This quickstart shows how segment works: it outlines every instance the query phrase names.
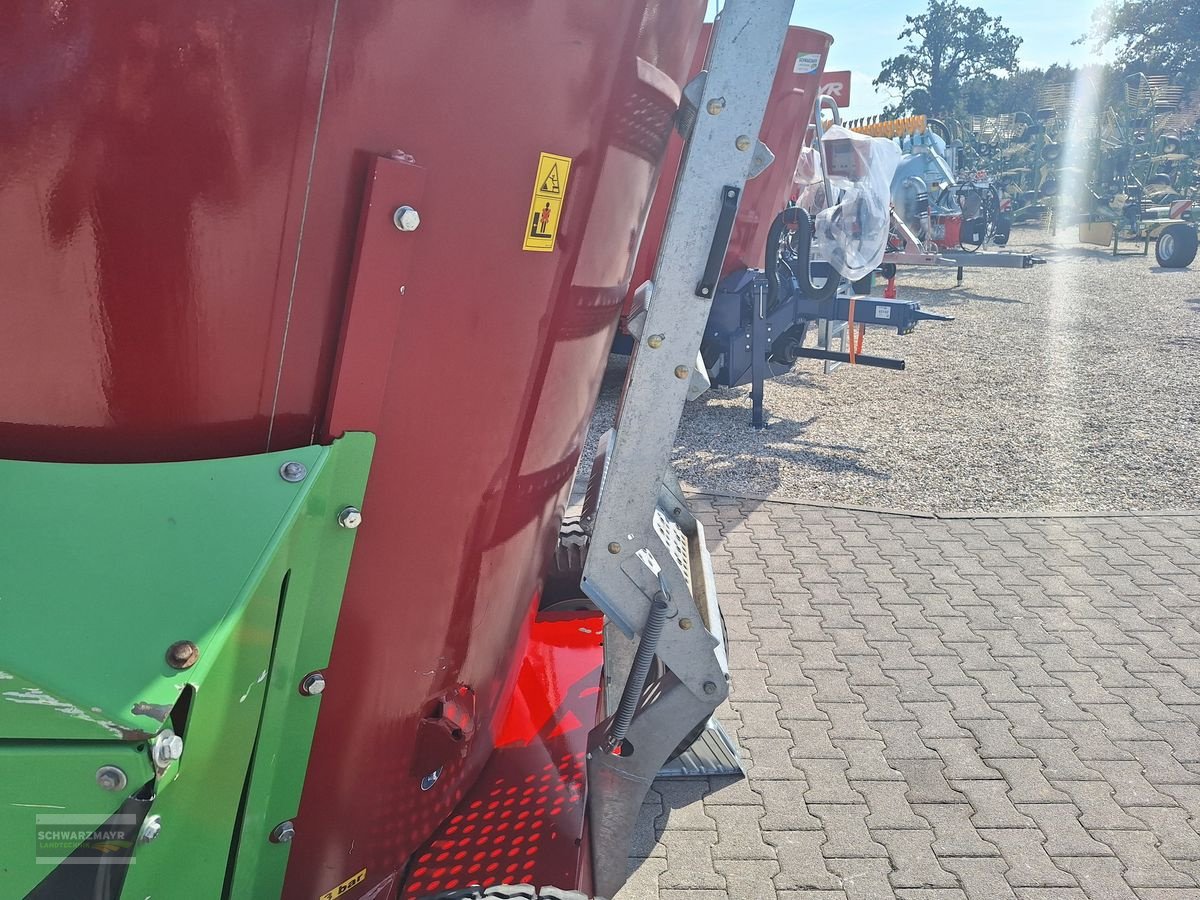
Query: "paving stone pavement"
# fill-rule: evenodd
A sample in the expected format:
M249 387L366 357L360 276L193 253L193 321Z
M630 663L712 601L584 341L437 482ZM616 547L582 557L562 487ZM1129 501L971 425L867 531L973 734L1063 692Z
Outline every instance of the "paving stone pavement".
M693 507L706 526L729 635L734 685L721 719L738 735L749 778L658 781L647 799L634 841L631 880L616 900L1110 900L1199 900L1200 891L1200 514L1043 518L930 518L698 495Z

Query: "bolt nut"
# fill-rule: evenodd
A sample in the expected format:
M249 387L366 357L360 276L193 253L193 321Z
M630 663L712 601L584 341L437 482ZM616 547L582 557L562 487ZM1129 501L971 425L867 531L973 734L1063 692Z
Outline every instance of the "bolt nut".
M693 623L690 618L681 618L678 624L680 629L685 630L691 630Z
M283 480L290 483L298 483L302 481L306 478L308 472L307 468L303 463L296 461L288 461L283 464L278 471Z
M687 366L680 365L676 367L674 373L677 378L682 380L688 378L690 373Z
M118 767L108 765L98 768L96 775L96 782L102 789L114 792L124 790L127 786L128 780L124 771Z
M703 685L703 689L706 694L711 695L716 693L717 687L715 683L711 681L706 681Z
M183 754L184 743L182 738L168 728L158 734L153 744L152 755L155 766L160 769L165 769L174 761L179 760Z
M195 643L189 640L184 640L173 643L166 652L166 662L171 668L182 670L192 667L198 660L200 654L199 649Z
M647 340L648 346L653 349L657 349L661 347L664 341L665 337L663 334L652 334Z
M736 148L741 151L746 151L750 149L753 143L752 139L747 135L738 135L735 141Z
M300 685L300 692L304 695L309 696L320 695L324 691L326 684L323 674L316 672L305 676Z
M723 111L727 104L723 97L717 97L709 100L706 107L708 113L714 116L718 115Z
M274 843L289 843L295 838L295 828L294 824L291 820L287 820L277 825L272 831L268 839Z
M357 529L362 523L363 518L361 512L357 507L349 506L342 509L337 516L337 522L340 527L351 529Z
M157 815L151 815L145 819L139 833L138 838L138 843L149 843L155 840L159 835L162 829L162 823L161 816Z
M396 209L393 215L393 221L396 228L403 232L411 232L417 230L420 225L420 217L417 210L409 206L405 205Z
M613 542L608 545L608 549L609 553L615 555L621 553L621 546L618 542Z

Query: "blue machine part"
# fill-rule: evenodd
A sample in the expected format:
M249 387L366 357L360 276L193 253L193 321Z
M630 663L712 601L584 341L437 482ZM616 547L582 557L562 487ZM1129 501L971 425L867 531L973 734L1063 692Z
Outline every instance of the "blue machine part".
M849 322L853 303L853 325L893 328L900 334L910 334L920 320L952 321L952 317L924 311L918 302L882 299L853 293L852 286L844 284L838 294L822 300L806 296L797 277L788 275L773 307L769 306L771 294L767 276L759 270L743 269L733 272L719 283L700 350L713 385L724 387L752 384L752 426L764 428L762 385L765 379L788 373L798 359L807 358L903 370L903 360L857 354L847 354L804 345L809 329L820 319ZM825 262L812 262L810 269L813 282L837 275Z

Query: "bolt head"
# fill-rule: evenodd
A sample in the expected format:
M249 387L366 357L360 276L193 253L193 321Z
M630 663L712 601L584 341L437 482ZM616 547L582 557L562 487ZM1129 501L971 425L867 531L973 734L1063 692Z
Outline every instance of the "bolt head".
M97 770L96 777L97 783L102 789L115 792L123 790L127 787L128 781L127 777L123 770L115 766L102 766Z
M690 373L688 367L682 365L675 368L675 376L679 379L687 379Z
M269 838L272 843L289 843L295 838L295 831L294 822L287 820L277 825L272 831Z
M657 349L661 347L664 341L665 336L661 334L652 334L647 340L648 346L653 349Z
M681 618L678 623L681 630L690 630L693 625L691 618Z
M349 506L342 509L337 516L337 522L340 527L351 529L357 529L362 523L363 518L360 510L353 506Z
M160 835L162 828L161 816L157 815L151 815L146 818L139 833L138 840L139 843L148 843L153 841Z
M708 113L714 116L718 115L723 111L726 106L725 98L721 97L719 98L714 98L709 100L706 107Z
M182 738L168 729L161 732L155 743L155 754L160 765L164 767L173 761L180 759L183 753L184 743Z
M613 542L608 545L608 549L609 553L615 555L621 553L621 546L618 542Z
M716 693L717 687L715 683L711 681L706 681L703 685L703 689L706 694L711 695Z
M750 149L753 143L751 138L747 135L744 134L737 137L735 144L738 150L742 151L746 151Z
M301 693L307 696L320 695L324 691L326 684L323 674L319 673L311 673L302 680L300 687Z
M187 640L174 642L166 651L166 662L172 668L182 670L192 667L198 660L200 654L199 649L194 642Z
M302 481L306 478L308 472L307 468L303 463L296 461L288 461L281 466L279 472L282 479L287 482L292 483L298 483Z
M409 206L405 205L396 209L393 216L393 221L396 228L403 232L411 232L417 230L420 225L420 217L417 210Z

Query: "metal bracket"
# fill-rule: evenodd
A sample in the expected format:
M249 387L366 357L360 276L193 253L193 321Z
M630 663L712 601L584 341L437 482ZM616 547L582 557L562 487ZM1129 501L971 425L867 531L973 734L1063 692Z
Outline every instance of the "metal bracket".
M731 185L724 185L721 190L721 204L713 237L703 275L695 291L697 297L711 298L720 275L738 209L738 205L741 189Z

